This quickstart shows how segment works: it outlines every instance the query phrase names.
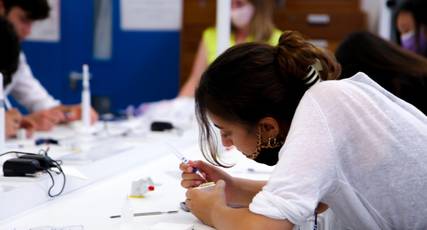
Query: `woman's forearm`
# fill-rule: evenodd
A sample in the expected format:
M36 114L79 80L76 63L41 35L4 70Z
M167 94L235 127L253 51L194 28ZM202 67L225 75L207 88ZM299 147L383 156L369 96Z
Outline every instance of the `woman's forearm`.
M266 183L266 181L259 181L240 178L233 178L232 183L229 187L228 185L226 190L227 198L227 202L230 206L247 207L252 200L255 195L259 192Z
M260 215L251 212L246 208L238 208L220 207L216 207L214 212L211 213L211 218L207 224L211 225L219 230L226 230L230 229L234 230L238 230L242 229L247 230L267 229L276 230L290 230L293 228L293 224L287 220L277 220L273 219Z

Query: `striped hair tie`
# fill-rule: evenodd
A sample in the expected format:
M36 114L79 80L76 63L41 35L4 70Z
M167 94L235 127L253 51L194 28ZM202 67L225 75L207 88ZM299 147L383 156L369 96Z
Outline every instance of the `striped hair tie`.
M308 67L308 73L302 80L305 86L306 84L307 88L309 88L318 82L322 81L321 80L319 72L320 71L322 70L322 66L319 60L317 59L316 58L316 62Z

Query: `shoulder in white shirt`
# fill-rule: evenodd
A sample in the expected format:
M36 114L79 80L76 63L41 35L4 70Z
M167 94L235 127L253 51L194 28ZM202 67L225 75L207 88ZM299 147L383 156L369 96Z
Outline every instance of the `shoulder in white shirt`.
M382 88L363 73L359 73L351 78L337 81L325 81L317 84L306 92L299 104L285 143L280 152L279 161L272 175L263 190L255 196L250 206L250 211L276 219L287 219L295 224L301 224L309 217L313 215L316 205L320 202L327 203L336 216L346 228L359 229L427 229L427 223L427 140L427 117L413 106L394 96Z

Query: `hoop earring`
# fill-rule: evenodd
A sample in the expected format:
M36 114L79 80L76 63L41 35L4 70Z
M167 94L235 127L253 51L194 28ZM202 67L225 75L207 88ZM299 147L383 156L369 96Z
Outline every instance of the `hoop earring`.
M278 137L270 138L272 137L268 138L268 140L266 144L263 144L259 147L261 148L270 149L282 146L284 142L283 140L279 140L279 138Z
M261 130L261 128L259 128L257 133L256 134L257 138L257 142L256 151L248 156L249 159L254 159L260 154L262 149L271 149L279 147L283 145L284 143L284 139L280 138L280 133L278 136L271 138L273 137L269 137L266 143L262 143Z

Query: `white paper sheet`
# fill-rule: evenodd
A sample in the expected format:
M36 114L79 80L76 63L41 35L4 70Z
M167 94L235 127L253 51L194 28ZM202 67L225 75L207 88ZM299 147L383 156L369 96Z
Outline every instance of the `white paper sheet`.
M179 30L181 27L182 5L182 0L120 0L121 26L122 30L134 31L147 30Z
M60 0L47 0L51 8L48 19L43 20L34 22L32 27L31 34L27 38L27 40L32 41L56 42L60 41Z

